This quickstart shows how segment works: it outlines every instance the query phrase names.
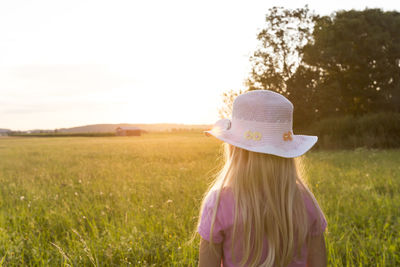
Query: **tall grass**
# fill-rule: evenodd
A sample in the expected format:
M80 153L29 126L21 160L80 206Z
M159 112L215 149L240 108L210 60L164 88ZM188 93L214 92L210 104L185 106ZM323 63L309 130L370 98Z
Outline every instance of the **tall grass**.
M221 143L196 133L184 133L164 134L160 133L131 138L122 137L70 138L0 138L0 266L197 266L198 243L188 243L196 224L201 197L210 181L211 176L220 164ZM330 266L395 266L400 264L400 214L399 190L400 186L400 150L358 150L332 152L314 151L306 156L311 187L325 212L328 220L327 244Z

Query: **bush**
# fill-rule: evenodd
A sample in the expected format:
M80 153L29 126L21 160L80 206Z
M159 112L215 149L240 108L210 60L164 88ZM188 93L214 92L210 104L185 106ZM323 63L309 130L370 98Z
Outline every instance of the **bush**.
M358 117L350 116L346 116L338 118L327 118L312 124L308 131L317 136L320 138L317 143L317 147L331 149L344 149L342 148L353 149L358 147L375 148L396 148L400 147L400 113L377 113L375 114L369 114Z

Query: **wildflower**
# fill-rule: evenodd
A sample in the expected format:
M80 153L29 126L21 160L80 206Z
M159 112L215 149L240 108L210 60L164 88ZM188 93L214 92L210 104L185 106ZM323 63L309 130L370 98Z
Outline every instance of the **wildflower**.
M78 193L77 192L73 193L76 195L74 196L78 196Z
M20 200L24 200L25 197L24 196L20 196Z
M165 202L168 204L173 202L174 201L170 199Z

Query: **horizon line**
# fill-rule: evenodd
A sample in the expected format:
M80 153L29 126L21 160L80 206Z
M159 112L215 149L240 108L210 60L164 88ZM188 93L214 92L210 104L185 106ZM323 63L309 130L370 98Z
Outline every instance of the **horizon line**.
M67 129L83 127L101 125L120 125L124 124L135 125L185 125L189 126L192 125L196 126L207 125L212 125L215 123L177 123L169 122L149 123L129 123L123 122L125 123L101 123L89 124L74 126L69 127L53 128L33 128L24 130L20 129L15 129L0 127L0 129L12 131L29 131L46 130L44 131Z

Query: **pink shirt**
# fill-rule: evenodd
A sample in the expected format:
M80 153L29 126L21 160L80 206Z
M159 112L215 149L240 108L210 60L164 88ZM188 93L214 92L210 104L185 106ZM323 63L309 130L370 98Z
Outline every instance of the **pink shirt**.
M224 188L221 193L220 200L214 225L213 234L213 243L222 243L223 251L223 266L228 267L235 266L231 253L232 236L234 220L234 204L233 191ZM213 210L217 195L217 191L213 191L206 200L199 226L198 231L202 238L208 241L210 240L210 230ZM326 229L327 223L323 214L315 208L312 201L308 196L304 196L305 205L308 213L312 235L316 235L321 234L316 231L316 221L319 215L321 217L322 227L321 226L322 232ZM293 260L287 267L295 267L306 266L307 256L307 247L304 245L301 252L301 259ZM234 252L236 256L236 262L240 261L242 248L241 247L240 236L238 236L236 244L234 246ZM264 243L264 247L261 260L262 262L266 259L267 253L267 243L265 238Z

